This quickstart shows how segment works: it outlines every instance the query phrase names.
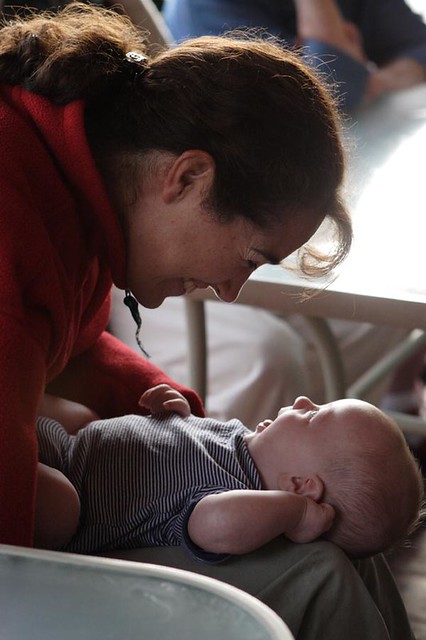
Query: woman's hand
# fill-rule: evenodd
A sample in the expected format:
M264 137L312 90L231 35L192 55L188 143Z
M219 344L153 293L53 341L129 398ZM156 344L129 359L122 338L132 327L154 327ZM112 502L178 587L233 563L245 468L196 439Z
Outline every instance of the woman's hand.
M174 412L184 417L189 416L191 412L189 403L183 395L175 389L166 384L160 384L144 392L139 400L139 405L149 410L150 414L157 414L165 412Z

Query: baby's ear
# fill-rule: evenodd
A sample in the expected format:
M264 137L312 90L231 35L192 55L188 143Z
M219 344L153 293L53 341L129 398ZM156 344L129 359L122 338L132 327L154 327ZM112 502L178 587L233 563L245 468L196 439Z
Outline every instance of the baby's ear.
M309 476L297 476L286 473L281 473L278 479L278 490L287 491L304 496L309 497L315 501L320 501L324 493L324 484L321 478L316 474Z

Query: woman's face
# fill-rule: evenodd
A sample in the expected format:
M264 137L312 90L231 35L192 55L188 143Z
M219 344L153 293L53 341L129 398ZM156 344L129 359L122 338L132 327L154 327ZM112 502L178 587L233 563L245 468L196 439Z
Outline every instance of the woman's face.
M143 196L137 201L127 216L126 231L128 256L127 285L141 304L148 308L159 307L166 297L183 295L199 288L211 287L222 300L230 303L236 299L243 285L256 268L267 263L278 263L307 241L315 231L318 223L307 220L292 221L273 231L261 231L241 216L229 222L220 222L204 208L203 203L213 178L208 169L202 170L194 169L191 174L182 170L180 182L175 178L152 183L151 187L145 188Z
M166 297L184 295L198 288L212 287L219 298L226 302L233 302L237 297L243 285L256 268L267 263L277 263L293 252L312 235L310 224L302 227L290 224L277 233L261 233L245 220L240 218L228 223L223 223L209 219L205 212L199 211L191 224L187 224L186 215L169 223L171 228L162 234L140 239L140 242L134 242L129 266L128 279L129 287L140 303L147 308L157 308ZM188 219L194 217L188 211Z

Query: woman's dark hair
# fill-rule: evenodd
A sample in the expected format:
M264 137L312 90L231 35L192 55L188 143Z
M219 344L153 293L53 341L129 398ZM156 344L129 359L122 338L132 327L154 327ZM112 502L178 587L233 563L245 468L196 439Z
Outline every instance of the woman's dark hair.
M212 155L216 165L215 182L208 200L209 207L225 219L240 215L262 228L277 228L292 219L309 216L318 223L325 217L332 221L338 236L334 252L326 257L308 251L301 266L307 274L311 268L315 274L326 273L346 256L351 242L351 225L340 196L345 164L337 109L325 85L296 55L269 39L241 33L218 37L203 37L187 41L149 57L142 63L124 61L130 50L147 56L142 32L125 17L110 10L75 3L52 15L41 14L22 20L16 19L0 30L0 82L18 84L61 105L76 99L85 99L88 138L100 167L123 154L142 154L153 150L179 154L189 149L201 149Z

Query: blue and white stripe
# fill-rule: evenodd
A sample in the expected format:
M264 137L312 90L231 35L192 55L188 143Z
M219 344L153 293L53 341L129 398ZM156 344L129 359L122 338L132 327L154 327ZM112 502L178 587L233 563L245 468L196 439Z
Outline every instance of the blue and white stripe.
M260 478L243 438L249 431L237 419L225 423L210 419L193 417L183 418L173 413L155 417L129 416L93 422L74 436L69 436L58 423L48 418L38 418L38 433L41 461L62 471L75 486L80 496L82 511L81 523L78 532L64 550L80 553L91 553L144 546L181 545L185 543L185 524L187 515L193 504L206 495L233 489L261 489Z

